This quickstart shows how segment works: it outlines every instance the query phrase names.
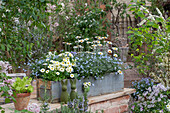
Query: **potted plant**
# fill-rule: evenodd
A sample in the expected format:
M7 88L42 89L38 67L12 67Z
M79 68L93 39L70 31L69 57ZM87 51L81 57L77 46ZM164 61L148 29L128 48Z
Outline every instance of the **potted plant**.
M32 78L25 77L22 79L21 79L17 77L15 81L12 86L13 91L13 95L16 101L14 103L15 109L20 111L26 108L27 108L30 98L31 92L33 92L33 86L31 84Z

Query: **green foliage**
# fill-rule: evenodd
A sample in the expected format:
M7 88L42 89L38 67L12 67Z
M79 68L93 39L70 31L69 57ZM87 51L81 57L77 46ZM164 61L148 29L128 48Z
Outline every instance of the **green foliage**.
M57 4L57 0L25 0L27 1L19 0L11 0L9 1L3 0L1 1L0 10L1 15L0 18L0 40L1 45L0 48L0 58L4 61L9 61L11 65L17 69L19 65L23 67L21 68L28 68L30 63L35 61L35 59L39 59L40 57L44 56L44 52L47 52L47 50L51 49L52 45L52 35L54 34L50 29L49 21L48 19L50 15L58 13L58 11L60 11L59 7L61 7ZM51 4L56 6L56 8L54 12L53 13L49 13L47 9L47 4Z
M166 87L170 87L170 52L167 53L163 56L159 56L157 57L162 58L162 63L160 63L156 64L157 72L157 74L152 72L150 74L151 78L152 76L156 82L160 82L161 83Z
M84 1L78 1L72 2L72 5L69 4L71 3L66 1L68 0L64 0L62 1L64 5L63 5L61 13L58 15L59 17L57 29L60 39L62 39L66 42L70 43L74 46L76 45L75 40L76 42L76 36L80 36L84 39L86 38L90 38L90 39L95 36L106 36L107 30L107 28L106 23L107 25L106 16L106 12L102 10L102 9L97 6L100 4L98 3L97 3L98 5L95 5L94 1L90 1L92 2L89 4ZM72 47L71 49L73 49Z
M156 9L159 15L152 15L149 11L149 10L139 4L135 4L137 5L131 5L130 11L131 9L135 15L135 16L140 18L143 20L137 25L140 26L135 28L129 27L132 30L130 30L126 33L130 34L129 38L131 39L131 49L135 51L138 54L131 54L131 55L134 59L136 65L139 70L139 72L143 74L148 75L150 71L155 72L158 70L155 68L155 64L159 63L157 62L162 62L162 60L163 59L156 57L160 55L164 56L170 49L170 37L169 32L170 34L169 23L170 25L169 17L166 21L159 9Z
M19 93L29 93L33 92L33 86L31 84L32 78L27 79L29 78L27 77L23 77L25 78L21 79L18 77L17 77L15 82L13 84L13 88L14 92Z

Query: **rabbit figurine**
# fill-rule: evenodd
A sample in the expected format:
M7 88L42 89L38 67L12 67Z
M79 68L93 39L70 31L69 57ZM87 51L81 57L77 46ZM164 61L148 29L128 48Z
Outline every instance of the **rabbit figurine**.
M70 79L71 88L70 97L71 101L72 101L77 97L76 86L76 79Z
M67 104L69 95L67 91L67 88L68 80L64 80L66 81L62 80L61 82L62 86L62 90L60 100L62 102L65 104Z

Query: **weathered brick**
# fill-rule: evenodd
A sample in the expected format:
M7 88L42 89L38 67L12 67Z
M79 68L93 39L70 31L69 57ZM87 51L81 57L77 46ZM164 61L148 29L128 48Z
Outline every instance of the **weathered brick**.
M104 109L104 113L119 113L119 107L113 107L115 106L112 107L105 110Z
M100 103L90 105L91 111L93 112L97 110L99 110L106 109L111 106L111 105L110 101L106 101L102 102L98 102Z
M124 105L122 105L118 108L120 109L120 113L124 113L125 112L128 110L128 105L126 104Z

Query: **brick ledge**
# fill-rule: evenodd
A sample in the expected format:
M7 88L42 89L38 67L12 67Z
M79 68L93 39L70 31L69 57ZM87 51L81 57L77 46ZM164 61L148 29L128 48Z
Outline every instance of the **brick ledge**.
M93 97L89 97L89 105L92 104L98 103L104 101L113 99L119 97L132 94L133 92L134 94L136 90L131 88L124 88L123 91L120 91L109 94L102 95Z

